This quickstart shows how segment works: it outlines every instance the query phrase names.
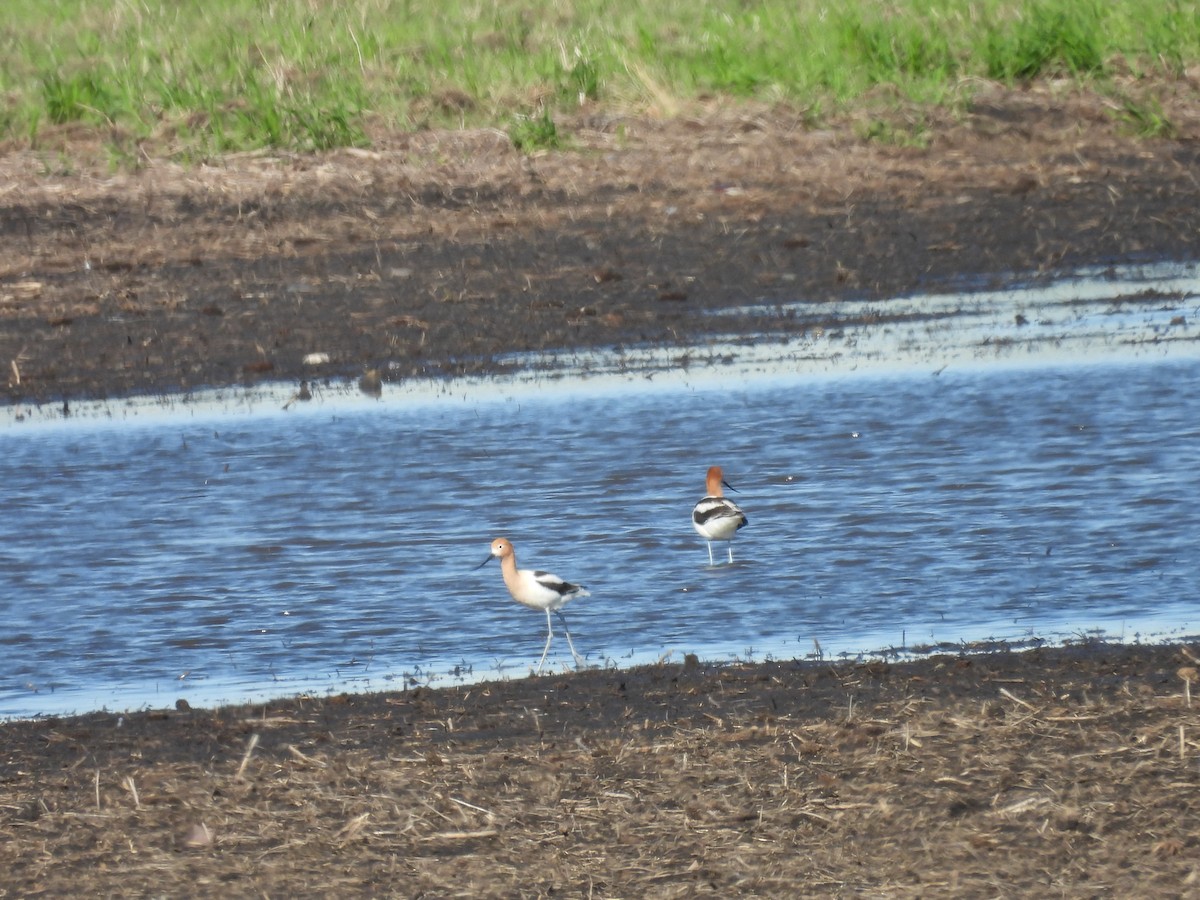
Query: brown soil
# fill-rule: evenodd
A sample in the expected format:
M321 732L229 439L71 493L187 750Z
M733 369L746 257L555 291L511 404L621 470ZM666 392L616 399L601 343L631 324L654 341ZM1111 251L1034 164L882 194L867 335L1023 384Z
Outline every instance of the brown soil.
M87 716L0 725L0 896L773 896L1199 896L1200 718L1183 692L1198 663L1188 648L1089 646L886 664L674 665L391 694L286 700L264 706ZM930 148L906 149L862 142L852 126L815 134L778 111L716 110L668 122L583 118L567 125L575 150L523 158L494 132L382 136L373 151L302 157L244 156L189 170L156 163L132 174L49 171L46 153L0 156L0 357L9 401L34 402L186 389L251 380L491 371L498 353L525 349L703 341L714 320L696 313L753 301L808 299L835 317L838 298L1022 278L1080 265L1192 256L1200 217L1195 100L1168 99L1176 141L1123 138L1103 101L1046 90L987 94L962 119L934 123ZM753 334L803 327L786 319L722 321ZM305 365L308 353L329 353L330 363Z
M1142 141L1122 136L1111 104L1046 88L1022 93L985 92L966 116L933 124L929 149L909 149L861 141L852 122L835 131L813 132L779 111L718 110L665 122L584 117L566 125L576 149L528 158L516 152L502 133L488 131L380 136L375 149L316 157L242 156L190 169L155 163L129 175L81 166L71 175L51 171L52 153L0 156L0 366L7 400L45 402L228 385L243 381L354 376L378 368L386 378L494 370L495 355L516 350L698 342L712 329L783 332L810 327L783 317L708 316L697 313L755 302L807 300L835 317L838 297L882 298L963 281L983 285L1084 265L1192 255L1200 218L1200 183L1196 179L1200 108L1190 94L1166 105L1182 136L1172 141ZM329 363L305 366L306 355L328 353Z
M648 897L729 896L1172 897L1200 895L1200 697L1192 708L1181 675L1198 676L1188 648L1099 646L885 664L670 665L403 693L292 700L212 711L112 713L0 726L0 894L7 896Z

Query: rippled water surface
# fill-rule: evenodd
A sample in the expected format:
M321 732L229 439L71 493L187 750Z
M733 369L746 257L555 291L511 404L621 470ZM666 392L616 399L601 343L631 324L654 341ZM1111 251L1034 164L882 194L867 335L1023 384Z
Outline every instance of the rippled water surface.
M1171 299L1105 309L1144 336L1133 342L1102 335L1096 353L995 352L977 338L971 366L903 330L892 337L921 345L921 360L892 368L796 365L830 335L768 351L760 341L751 366L719 365L673 375L442 385L427 392L368 398L327 393L283 411L277 401L169 404L155 413L39 416L22 411L0 430L5 507L0 523L0 716L220 701L526 673L541 653L546 619L509 601L495 564L476 571L495 535L512 538L521 566L547 568L592 590L565 610L578 648L595 665L621 665L689 652L719 658L829 654L984 639L1059 638L1097 630L1125 639L1182 633L1196 625L1200 523L1200 373L1192 292ZM735 564L712 567L688 520L707 466L721 464L751 522L735 542ZM1072 308L1075 321L1049 327L1046 310L1033 310L1023 326L1069 332L1100 312ZM547 664L564 667L571 659L557 639ZM876 332L836 337L843 348Z

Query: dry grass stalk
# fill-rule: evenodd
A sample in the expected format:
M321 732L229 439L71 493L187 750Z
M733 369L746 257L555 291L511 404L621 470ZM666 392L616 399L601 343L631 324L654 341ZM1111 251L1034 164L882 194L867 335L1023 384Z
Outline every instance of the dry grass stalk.
M319 759L313 757L307 756L293 745L289 744L286 748L287 751L293 758L307 766L314 766L320 768L327 768L327 763Z
M246 748L240 764L235 774L235 779L241 779L248 765L252 755L259 742L259 734L256 732L251 734L247 742Z
M1001 687L999 691L1001 695L1014 702L1031 711L1035 711L1035 707L1023 700L1019 698L1006 688Z
M124 785L131 795L135 809L140 808L140 800L136 786L132 776L127 776L124 780Z
M1184 683L1185 702L1187 707L1191 707L1191 703L1190 686L1192 682L1200 678L1200 668L1191 665L1181 667L1176 670L1177 675Z

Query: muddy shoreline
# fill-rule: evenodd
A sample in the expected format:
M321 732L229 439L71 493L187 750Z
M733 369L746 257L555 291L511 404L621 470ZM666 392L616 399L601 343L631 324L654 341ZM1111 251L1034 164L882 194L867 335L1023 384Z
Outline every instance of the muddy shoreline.
M45 158L17 154L0 161L0 230L10 251L0 266L0 354L7 402L43 403L168 393L259 382L352 378L377 370L385 383L411 377L495 372L504 353L566 349L702 346L713 333L799 335L819 327L822 310L835 322L840 298L883 300L915 291L1001 286L1085 267L1192 258L1200 219L1197 145L1189 139L1141 142L1119 136L1102 102L1018 91L977 104L971 115L940 128L930 148L887 147L861 141L852 130L809 132L777 113L715 110L701 118L664 122L582 118L570 125L573 150L523 157L494 131L400 135L378 140L375 149L315 157L243 156L190 170L160 162L132 174L85 168L47 173ZM817 320L770 312L773 303L811 302ZM761 313L712 316L754 303Z
M788 663L714 667L695 662L386 694L298 698L211 710L180 709L8 723L0 728L0 844L6 889L21 897L70 893L85 885L92 896L149 896L169 892L320 896L794 896L796 891L818 896L1194 896L1200 715L1185 691L1197 659L1190 647L1083 644L1057 649L936 656L916 662Z

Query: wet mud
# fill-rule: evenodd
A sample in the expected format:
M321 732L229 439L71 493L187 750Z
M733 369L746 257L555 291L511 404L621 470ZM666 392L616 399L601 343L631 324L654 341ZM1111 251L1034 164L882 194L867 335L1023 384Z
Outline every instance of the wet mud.
M1192 257L1200 218L1196 144L1190 140L1140 141L1121 136L1110 111L1097 101L1018 92L979 101L968 116L941 124L928 148L884 146L859 140L853 128L813 133L775 112L715 111L705 118L660 122L581 118L570 125L572 150L523 157L497 132L431 133L381 138L373 151L345 151L321 157L244 156L190 169L159 163L134 173L47 170L44 156L13 155L0 161L0 232L8 252L0 263L0 360L6 401L44 403L174 392L263 381L341 379L376 373L383 384L416 376L504 371L511 352L593 348L702 346L715 332L781 337L844 322L837 301L848 298L885 300L908 292L1008 285L1089 266ZM773 304L809 303L815 315L779 315Z
M287 700L212 710L176 709L11 723L0 727L0 858L12 897L85 893L91 896L244 895L448 897L937 896L1191 896L1195 893L1200 716L1189 695L1198 660L1190 647L1116 646L1087 642L1062 649L936 656L913 662L787 662L711 667L692 660L624 671L599 671L434 690Z

